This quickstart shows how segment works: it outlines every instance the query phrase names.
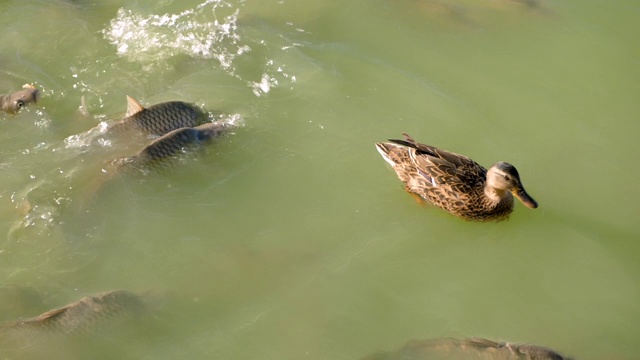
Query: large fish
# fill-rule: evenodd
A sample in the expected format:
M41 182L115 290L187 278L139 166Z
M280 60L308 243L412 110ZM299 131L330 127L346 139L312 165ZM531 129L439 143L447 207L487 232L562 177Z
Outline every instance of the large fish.
M364 358L361 360L402 360L406 359L417 360L570 360L565 357L553 350L541 346L526 344L517 344L505 342L497 342L481 338L458 339L446 338L439 339L417 340L410 341L398 351L393 353L379 352Z
M148 311L145 302L136 294L122 290L117 290L86 297L76 302L67 305L61 308L48 311L34 318L8 322L0 324L0 340L7 338L18 338L27 339L34 336L55 335L86 335L98 330L120 322L140 317Z
M36 103L38 101L40 93L38 89L31 85L28 84L23 86L23 89L6 95L0 95L0 110L9 113L14 113L18 111L22 108L32 103Z
M162 136L176 129L187 127L194 127L203 124L209 120L208 116L202 109L195 105L180 101L173 101L156 104L146 108L137 101L131 97L127 95L127 111L123 119L108 128L115 131L133 129L137 130L147 135Z
M219 121L207 123L194 127L186 127L174 130L154 140L133 156L114 159L107 162L107 166L101 169L105 176L101 176L89 184L83 195L79 199L77 206L78 211L82 211L90 200L115 176L131 171L138 171L145 174L151 171L160 172L168 172L173 169L184 159L184 155L203 148L213 139L237 127L237 123L233 121Z
M193 104L180 101L172 101L156 104L146 108L131 96L127 96L127 110L123 118L116 122L103 122L88 131L78 134L69 136L65 141L67 147L84 147L93 143L97 140L102 144L115 145L113 149L124 150L126 154L132 148L140 149L149 138L162 136L174 130L185 127L194 127L209 122L215 118L219 118L222 113L210 113ZM83 113L87 113L83 97L82 102Z
M164 167L179 155L192 150L202 147L211 140L235 127L234 125L228 122L217 121L200 125L195 127L185 127L174 130L161 137L156 139L134 156L113 160L111 163L120 167L127 166L146 170L151 168Z

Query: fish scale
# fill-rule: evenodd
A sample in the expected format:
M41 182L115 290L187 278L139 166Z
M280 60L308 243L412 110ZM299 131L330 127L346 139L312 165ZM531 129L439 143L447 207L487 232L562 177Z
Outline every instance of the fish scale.
M196 127L186 127L174 130L155 140L143 149L137 154L128 158L117 159L112 162L118 165L129 165L139 168L153 168L170 166L170 159L189 150L200 147L213 138L220 135L229 129L235 127L231 124L222 122L213 122L200 125Z
M0 339L7 335L32 336L45 333L75 335L88 334L115 322L133 318L143 315L148 310L142 299L136 294L122 290L117 290L86 297L76 302L63 307L46 312L34 318L7 323L0 325Z
M482 338L455 339L451 338L441 338L437 339L412 340L395 352L377 352L360 360L399 360L403 359L424 360L570 360L570 358L562 355L554 350L533 344L522 344L503 342L498 342Z
M209 140L239 126L233 118L227 121L206 122L194 127L187 126L170 131L147 144L144 148L134 155L129 157L117 158L107 162L107 167L103 170L107 175L99 178L88 186L85 194L78 203L81 210L88 200L102 188L104 184L117 175L132 170L137 170L145 174L151 170L161 173L171 171L178 164L181 159L180 155L197 148L202 148ZM154 121L148 122L143 119L147 111L156 114L155 119L160 119L159 113L172 126L179 124L184 124L182 117L185 113L193 115L187 117L188 121L194 121L198 122L207 117L199 115L203 111L193 105L180 102L171 102L154 105L146 109L132 98L128 97L128 110L124 120L111 126L110 129L139 128L147 133L161 133L153 128ZM162 110L167 108L171 111ZM177 116L179 121L175 121ZM163 127L163 131L168 129Z
M149 135L163 136L173 130L185 127L194 127L202 124L208 121L208 116L203 110L192 104L180 101L171 101L153 105L147 108L143 107L132 98L128 98L130 108L133 101L134 112L128 111L124 119L117 123L112 125L111 129L117 131L131 129L135 129Z

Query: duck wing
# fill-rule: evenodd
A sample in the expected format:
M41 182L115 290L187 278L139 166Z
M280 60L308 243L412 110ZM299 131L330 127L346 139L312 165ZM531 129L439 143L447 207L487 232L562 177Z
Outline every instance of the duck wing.
M404 133L405 140L391 139L388 141L410 148L410 156L421 176L427 178L431 184L435 187L446 185L456 191L462 193L469 193L479 188L483 188L486 177L486 169L468 157L437 148L433 146L415 142L412 137Z

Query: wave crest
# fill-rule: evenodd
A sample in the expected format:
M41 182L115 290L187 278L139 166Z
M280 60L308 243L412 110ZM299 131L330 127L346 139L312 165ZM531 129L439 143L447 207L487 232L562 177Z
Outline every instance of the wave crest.
M209 0L191 9L186 10L178 14L148 15L144 16L131 10L119 9L116 17L112 19L108 28L103 30L103 34L106 40L116 47L118 55L133 61L149 65L180 54L184 54L195 58L216 59L225 71L233 72L233 58L250 50L249 46L239 44L240 37L237 31L237 23L239 8L232 10L230 14L218 18L217 14L223 8L232 8L231 4L220 0Z

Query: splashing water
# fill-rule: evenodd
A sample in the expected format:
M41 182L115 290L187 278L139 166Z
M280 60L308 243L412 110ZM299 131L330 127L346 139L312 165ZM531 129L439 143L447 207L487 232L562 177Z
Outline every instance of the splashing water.
M185 10L177 14L149 15L141 15L131 10L119 9L116 17L110 22L110 26L102 31L105 39L115 46L118 55L129 60L143 65L143 69L152 70L169 58L178 55L187 55L194 58L217 60L221 69L231 76L243 81L252 91L254 95L259 97L268 93L274 88L284 83L292 84L296 82L296 76L284 70L286 66L269 58L264 65L264 72L260 79L243 79L237 72L234 63L236 58L252 51L252 47L263 47L268 46L263 39L255 42L242 41L238 29L239 7L223 0L208 0L194 8ZM302 45L295 42L275 45L284 53ZM245 0L240 0L239 5L243 6ZM295 29L300 33L304 30Z
M234 58L251 50L248 46L239 44L240 37L237 32L237 21L239 8L219 21L215 12L222 8L231 8L232 5L221 0L208 0L193 9L189 9L177 14L152 15L144 16L123 8L119 9L116 18L111 21L109 27L102 32L105 38L116 47L118 55L125 57L132 61L150 65L179 54L185 54L195 58L216 59L224 70L233 75L234 71L232 63Z
M266 73L264 73L262 77L260 82L252 82L251 85L254 94L259 97L262 94L267 94L271 88L277 86L278 82L276 78L271 76Z
M109 123L105 121L101 122L95 127L83 133L79 134L72 135L64 139L65 147L68 148L75 148L86 147L90 145L93 139L106 133L109 126ZM111 147L111 142L107 139L99 139L98 142L101 146L106 147Z

